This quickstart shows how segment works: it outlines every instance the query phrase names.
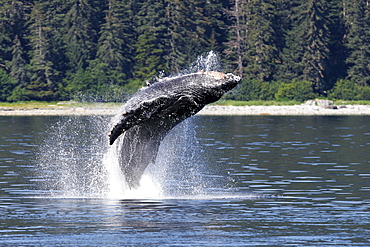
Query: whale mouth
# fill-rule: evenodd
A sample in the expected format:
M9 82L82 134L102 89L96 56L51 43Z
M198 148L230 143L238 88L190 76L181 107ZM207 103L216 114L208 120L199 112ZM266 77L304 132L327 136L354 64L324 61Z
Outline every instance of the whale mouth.
M233 81L238 82L241 80L241 77L233 74L232 73L228 73L226 74L221 72L213 71L208 71L206 72L202 71L198 71L197 74L203 74L208 75L217 80L225 79L228 78Z
M213 71L209 71L205 72L203 71L199 71L198 74L202 74L209 75L213 78L216 79L224 79L226 78L226 74L225 74L221 72Z

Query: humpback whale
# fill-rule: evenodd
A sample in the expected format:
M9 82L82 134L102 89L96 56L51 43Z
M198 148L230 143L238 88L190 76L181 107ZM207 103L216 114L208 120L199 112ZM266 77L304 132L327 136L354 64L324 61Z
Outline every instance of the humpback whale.
M230 73L226 74L212 71L208 72L204 72L200 72L169 78L163 79L149 86L144 88L138 92L124 104L119 122L113 128L109 136L109 141L110 145L118 141L115 145L118 150L120 167L125 177L127 184L130 188L137 188L140 184L140 180L146 168L149 164L154 162L161 142L168 132L175 126L182 121L198 112L206 105L214 102L220 99L222 95L232 89L237 85L241 78Z

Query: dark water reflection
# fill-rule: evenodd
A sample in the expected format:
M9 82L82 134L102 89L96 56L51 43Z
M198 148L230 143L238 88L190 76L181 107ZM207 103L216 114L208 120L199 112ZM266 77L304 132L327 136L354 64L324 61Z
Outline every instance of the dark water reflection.
M93 126L103 119L56 117L0 117L0 212L0 240L1 246L145 246L320 246L370 246L370 234L370 117L325 117L321 116L307 117L279 117L265 116L243 117L213 117L197 116L188 122L186 132L195 129L195 141L184 138L184 130L179 128L166 140L165 147L179 145L185 147L178 152L166 174L168 182L164 187L170 187L163 198L123 200L100 197L90 198L82 196L71 198L61 196L53 197L42 184L46 178L39 170L48 166L47 174L57 175L59 162L49 166L40 165L41 147L55 130L48 127L51 123L69 121L84 130L79 131L84 147L79 150L80 155L68 155L74 148L73 131L65 131L61 142L70 148L56 149L55 157L63 156L64 163L78 168L72 169L82 181L92 173L83 164L93 164L97 166L102 156L96 148L105 140ZM180 174L192 178L188 180L202 185L201 194L188 193L183 187L191 185L177 181ZM82 188L86 183L74 184L70 187ZM188 150L200 152L190 158ZM174 143L175 136L183 137ZM179 196L178 190L185 194Z

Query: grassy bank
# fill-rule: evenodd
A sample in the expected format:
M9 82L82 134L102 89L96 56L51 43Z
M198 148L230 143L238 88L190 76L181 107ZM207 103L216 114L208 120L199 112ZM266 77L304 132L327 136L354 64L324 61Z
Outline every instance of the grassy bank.
M245 106L250 105L248 106L255 105L269 106L274 105L285 105L283 106L290 105L297 105L301 104L301 102L295 101L253 101L243 101L225 100L221 100L213 104L219 105L232 106Z
M267 106L273 106L271 105L278 106L299 105L303 103L302 102L296 101L248 101L243 101L225 100L221 100L213 104L219 105L232 106L250 106L254 105ZM334 105L370 105L370 101L363 100L355 101L350 101L336 100L335 102L334 100Z
M24 110L41 109L46 109L67 108L81 107L88 108L103 108L118 107L123 104L121 103L85 103L73 101L48 102L40 101L24 101L20 102L0 102L0 108L11 109L15 109L13 110L20 109Z
M370 101L369 100L365 100L351 101L337 100L333 102L335 103L333 104L338 105L370 105Z
M74 108L78 107L89 108L105 108L118 107L122 105L122 103L85 103L74 101L47 102L39 101L23 101L21 102L11 102L13 103L5 102L0 102L0 108L5 109L21 110L44 109L53 109ZM212 104L214 105L237 106L250 106L254 105L267 106L277 106L298 105L303 103L296 101L241 101L225 100L221 100ZM347 101L339 100L334 102L335 105L370 105L370 101Z

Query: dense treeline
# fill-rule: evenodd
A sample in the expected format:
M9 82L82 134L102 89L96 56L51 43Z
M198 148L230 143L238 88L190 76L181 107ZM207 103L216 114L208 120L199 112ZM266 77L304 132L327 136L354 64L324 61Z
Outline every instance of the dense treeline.
M107 101L121 100L148 80L180 71L188 66L199 55L211 50L216 51L222 59L224 70L243 75L243 81L239 88L227 97L240 100L261 99L290 99L303 100L318 96L346 99L370 99L370 7L368 1L338 0L132 0L0 0L0 101L88 99Z

